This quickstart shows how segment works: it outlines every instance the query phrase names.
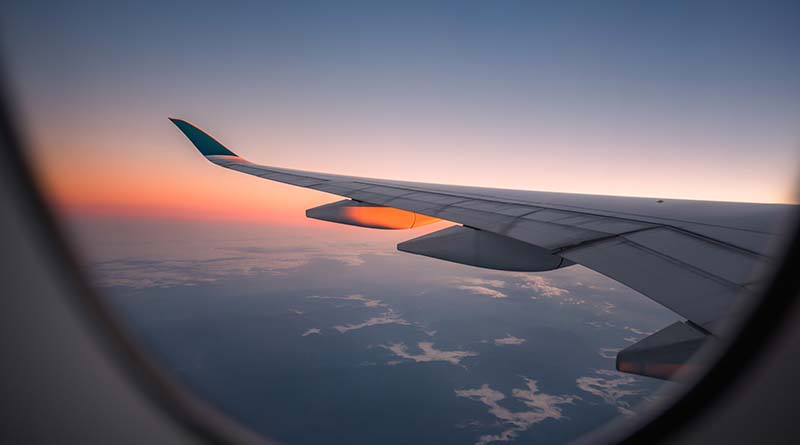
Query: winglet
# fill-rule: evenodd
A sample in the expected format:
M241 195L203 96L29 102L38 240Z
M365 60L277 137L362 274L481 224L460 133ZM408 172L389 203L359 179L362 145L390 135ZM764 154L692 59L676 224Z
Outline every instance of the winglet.
M168 119L175 124L204 156L220 155L227 156L238 156L229 150L213 138L193 125L183 120L174 118Z

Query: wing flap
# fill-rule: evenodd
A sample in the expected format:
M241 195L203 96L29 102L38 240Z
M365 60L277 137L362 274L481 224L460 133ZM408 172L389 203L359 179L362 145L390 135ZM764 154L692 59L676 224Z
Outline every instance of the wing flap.
M506 237L489 232L456 225L400 243L397 248L401 251L457 263L498 270L525 272L551 270L572 264L544 249Z
M632 288L709 330L713 330L715 321L724 316L731 304L740 293L747 292L746 288L719 278L707 271L695 267L657 251L646 248L623 237L614 237L597 242L589 243L560 252L562 256L612 278Z
M520 220L514 221L504 233L507 236L542 247L555 250L568 246L577 245L588 241L606 237L607 234L595 231L554 223L529 220L524 218Z
M626 239L644 247L661 253L697 269L702 270L718 278L740 286L744 285L750 281L750 273L754 270L760 258L755 254L720 243L676 231L672 229L663 227L624 235Z

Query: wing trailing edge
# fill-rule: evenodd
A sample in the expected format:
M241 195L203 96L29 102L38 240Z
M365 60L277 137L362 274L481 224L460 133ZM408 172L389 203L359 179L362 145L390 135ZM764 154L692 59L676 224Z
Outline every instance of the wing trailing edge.
M492 233L463 226L456 225L397 244L397 250L456 263L497 270L525 272L547 271L575 264L546 250L517 240Z
M708 341L717 341L714 337L686 322L676 322L672 324L619 352L616 359L616 366L618 371L662 379L681 381L691 377L699 370L700 365L690 360Z

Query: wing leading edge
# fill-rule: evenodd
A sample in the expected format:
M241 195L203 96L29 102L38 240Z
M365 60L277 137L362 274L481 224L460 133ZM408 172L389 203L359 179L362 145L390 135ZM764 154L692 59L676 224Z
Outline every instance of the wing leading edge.
M795 206L788 205L672 200L493 189L397 181L302 171L254 164L238 156L198 128L183 120L170 119L209 161L220 166L266 179L338 195L350 199L308 210L307 216L357 226L387 229L399 229L441 220L462 224L461 228L449 228L400 244L399 250L465 264L504 270L546 270L578 263L625 284L686 318L688 323L660 331L645 345L638 343L620 353L617 369L662 378L669 377L676 368L675 358L689 355L686 345L691 344L693 352L697 343L683 341L690 331L703 337L720 335L719 323L739 296L751 294L759 288L759 273L771 260L766 251L776 235L777 227ZM672 367L659 366L656 373L631 357L646 357L651 361L664 349L654 348L648 344L669 345L672 338L681 345L683 356L668 348ZM509 262L509 256L520 257Z

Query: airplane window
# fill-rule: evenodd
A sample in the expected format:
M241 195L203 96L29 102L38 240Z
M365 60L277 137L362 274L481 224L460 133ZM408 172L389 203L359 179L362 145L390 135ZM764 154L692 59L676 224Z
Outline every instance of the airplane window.
M780 259L796 208L798 122L800 109L798 5L598 4L487 3L406 5L273 3L256 5L66 3L46 6L20 2L8 5L2 19L5 66L36 179L93 288L127 333L173 381L253 432L282 443L567 443L606 426L635 424L684 393L737 333L738 323L758 301Z

